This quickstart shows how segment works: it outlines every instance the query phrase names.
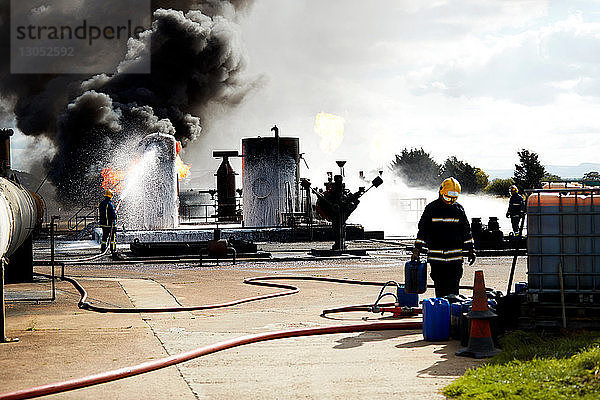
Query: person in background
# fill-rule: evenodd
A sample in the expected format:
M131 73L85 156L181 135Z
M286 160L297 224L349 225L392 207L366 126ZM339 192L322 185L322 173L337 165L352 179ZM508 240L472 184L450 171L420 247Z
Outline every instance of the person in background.
M101 244L101 252L104 253L108 243L112 254L116 253L116 240L115 229L117 216L116 213L115 208L112 202L113 193L109 188L105 192L103 200L99 203L99 222L103 232Z
M440 186L438 198L426 206L418 224L418 231L411 260L418 261L420 253L427 247L428 255L427 259L431 268L430 276L434 282L436 298L459 293L459 283L463 273L463 253L467 254L470 266L474 263L476 257L470 225L462 206L456 202L461 192L461 185L453 176L444 180Z
M506 215L507 218L510 218L512 226L513 234L516 236L520 234L520 224L521 220L524 216L524 201L523 197L519 194L518 189L514 184L509 189L511 197L510 197L508 209Z

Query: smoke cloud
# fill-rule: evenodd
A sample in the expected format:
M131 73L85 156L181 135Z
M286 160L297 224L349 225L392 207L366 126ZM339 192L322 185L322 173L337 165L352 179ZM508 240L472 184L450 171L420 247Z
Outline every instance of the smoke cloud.
M232 0L228 1L207 0L203 1L152 1L152 26L138 37L128 39L126 52L118 64L114 73L91 76L73 75L59 75L11 74L8 60L0 64L0 99L10 113L14 113L18 129L26 135L37 137L46 136L55 146L56 152L52 159L43 161L62 200L76 202L93 198L100 186L100 171L110 159L113 152L131 140L156 132L171 133L185 145L199 136L209 107L214 104L233 106L239 104L256 85L257 80L243 76L245 61L237 21L238 16L250 7L251 1ZM10 59L9 5L4 1L0 8L0 55L4 61ZM133 73L150 58L151 74Z

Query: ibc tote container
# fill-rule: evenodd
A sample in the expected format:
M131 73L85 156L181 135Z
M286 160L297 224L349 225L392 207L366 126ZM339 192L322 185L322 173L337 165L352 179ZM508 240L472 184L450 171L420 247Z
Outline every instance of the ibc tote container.
M600 303L600 239L600 189L574 188L552 189L533 191L527 201L528 229L528 280L530 299L541 302L560 303L561 279L561 266L562 268L562 286L566 304Z

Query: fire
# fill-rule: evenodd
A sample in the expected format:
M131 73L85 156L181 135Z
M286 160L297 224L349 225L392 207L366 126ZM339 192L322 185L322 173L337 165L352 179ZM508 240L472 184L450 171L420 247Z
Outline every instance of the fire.
M123 182L125 178L126 174L123 170L107 167L101 170L101 175L103 179L102 188L105 190L109 189L116 193L122 192L123 186Z
M178 153L176 156L175 162L179 180L186 178L190 175L190 170L191 166L184 163Z
M136 165L139 164L139 159L133 161L129 166L127 171L115 168L106 167L101 170L101 175L103 179L102 188L105 190L109 189L116 193L121 193L125 186L124 182L128 175L132 174L135 176L134 170ZM179 154L182 148L181 142L177 141L175 148L176 153L175 160L175 167L178 175L178 179L181 180L190 176L190 172L191 166L184 163Z
M182 149L182 145L180 141L176 141L175 152L176 150L176 155L175 164L178 175L179 180L183 180L181 179L186 178L190 175L190 170L191 166L184 163L181 158L179 154L180 153Z
M321 138L320 147L324 150L331 153L339 147L343 139L344 123L344 118L331 114L321 112L316 115L315 121L314 130Z

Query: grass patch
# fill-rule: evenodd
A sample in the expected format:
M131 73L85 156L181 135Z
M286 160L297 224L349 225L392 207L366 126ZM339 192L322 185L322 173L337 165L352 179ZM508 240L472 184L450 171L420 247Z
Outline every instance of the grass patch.
M600 399L600 332L587 332L573 333L560 337L553 337L517 331L501 339L502 352L477 369L468 370L465 375L446 387L443 393L450 398L483 400L492 399Z

